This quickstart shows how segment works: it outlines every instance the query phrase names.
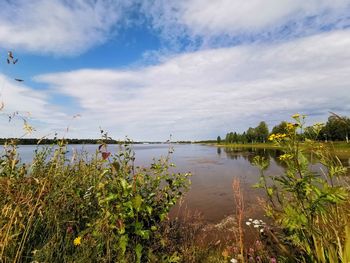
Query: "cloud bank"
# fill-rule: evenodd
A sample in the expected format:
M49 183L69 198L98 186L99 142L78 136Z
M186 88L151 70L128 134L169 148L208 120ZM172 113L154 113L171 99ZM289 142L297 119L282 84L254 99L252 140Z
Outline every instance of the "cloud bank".
M309 114L311 122L326 119L330 110L343 114L350 113L350 95L349 91L350 75L350 30L344 30L325 33L284 43L265 45L249 45L193 52L172 57L157 65L128 70L109 70L83 69L74 71L48 74L37 76L34 80L47 84L57 92L73 98L81 110L82 119L79 125L80 132L71 136L89 137L96 133L97 127L101 125L113 134L121 137L127 135L137 140L153 140L166 139L170 133L174 134L176 139L197 139L212 138L229 130L241 131L256 124L261 120L267 120L270 125L278 122L297 112Z
M194 50L203 47L219 47L246 42L268 39L287 38L314 34L322 31L345 28L350 26L350 4L348 0L250 0L179 0L175 1L157 0L144 1L136 0L98 0L94 1L86 0L69 1L65 0L34 0L30 1L22 0L15 1L1 1L0 6L0 47L7 49L17 49L27 52L39 54L66 56L81 54L94 47L104 44L117 35L119 30L131 24L141 25L140 15L146 17L143 26L151 28L160 33L159 38L176 46L184 46ZM164 44L165 49L170 47Z
M219 0L215 1L207 0L180 0L176 1L156 0L151 1L144 1L142 5L142 9L147 17L149 17L154 27L159 30L166 39L175 40L181 39L185 36L190 40L194 42L201 42L209 46L216 42L232 43L247 42L256 40L276 38L296 37L300 35L308 35L322 31L332 29L338 29L346 27L350 25L350 19L348 15L350 11L350 3L346 0L267 0L263 1L259 0Z
M32 52L42 54L71 55L80 54L94 46L99 45L107 41L124 17L132 3L128 1L99 0L95 1L90 1L78 0L74 1L56 0L33 0L29 1L25 0L19 0L17 1L2 1L0 4L0 47L8 49L20 49L28 52Z

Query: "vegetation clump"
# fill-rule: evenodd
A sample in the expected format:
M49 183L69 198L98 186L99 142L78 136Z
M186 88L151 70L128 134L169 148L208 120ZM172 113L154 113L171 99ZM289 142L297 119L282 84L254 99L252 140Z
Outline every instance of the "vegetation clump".
M284 251L288 258L293 259L298 262L350 262L350 204L349 199L350 189L346 176L346 169L335 155L331 153L329 149L317 143L313 140L307 139L302 143L307 144L308 152L306 153L305 147L301 148L300 143L301 139L300 134L304 127L305 115L294 114L294 123L285 123L285 133L279 133L270 135L269 139L282 148L284 152L279 158L286 166L284 174L276 176L265 176L264 172L268 166L268 160L257 156L254 161L261 171L260 182L255 186L265 189L268 198L265 206L267 215L271 217L276 226L281 230L279 237L281 251ZM319 161L321 166L313 167L307 156L311 152ZM312 133L317 139L323 127L317 124L312 128Z
M160 224L167 219L169 210L173 207L189 186L189 174L171 173L170 150L168 156L156 160L147 168L135 166L135 155L129 143L120 146L120 151L115 154L109 153L107 144L102 141L93 156L85 153L69 155L67 145L62 141L54 146L37 149L32 163L24 164L20 162L15 141L5 145L5 153L0 159L0 250L0 262L175 262L176 254L167 255Z

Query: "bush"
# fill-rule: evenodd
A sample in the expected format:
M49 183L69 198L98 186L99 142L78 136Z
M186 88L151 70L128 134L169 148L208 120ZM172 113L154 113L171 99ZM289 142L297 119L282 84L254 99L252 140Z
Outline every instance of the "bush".
M281 245L288 247L284 249L291 255L295 250L294 259L303 262L350 262L350 214L349 187L344 180L346 172L339 159L321 144L316 143L311 140L306 140L301 148L299 132L303 130L305 117L298 114L293 116L295 122L287 124L287 134L273 134L268 138L284 149L284 154L278 158L285 163L286 170L283 175L266 178L264 171L267 167L267 160L257 156L254 161L261 171L260 181L257 186L265 189L269 201L266 206L266 212L283 231ZM316 172L307 156L311 152L320 162L323 167ZM320 125L313 126L315 136L317 137L320 130Z
M93 155L81 153L68 160L67 147L63 140L57 146L45 147L35 152L33 162L29 164L20 164L15 142L5 145L5 153L0 160L0 212L0 262L156 262L162 258L174 262L176 256L164 255L162 244L162 237L159 227L161 222L165 220L171 207L177 202L189 185L189 174L170 173L170 149L168 156L154 161L148 168L134 167L135 154L128 143L120 146L120 151L112 156L107 150L107 145L102 143Z

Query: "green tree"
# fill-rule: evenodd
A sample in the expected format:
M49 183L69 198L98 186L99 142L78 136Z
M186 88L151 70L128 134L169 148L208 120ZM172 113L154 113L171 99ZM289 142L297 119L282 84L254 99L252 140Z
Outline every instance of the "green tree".
M287 126L287 122L286 121L282 121L281 123L273 127L272 131L270 132L273 134L287 134L288 132Z
M269 130L267 125L266 122L262 121L261 121L257 127L255 128L256 140L259 142L266 142L269 134Z
M229 143L233 143L234 135L233 131L232 133L231 131L229 134Z
M220 144L221 142L221 137L219 135L217 138L217 143Z
M328 140L326 139L337 141L346 140L347 142L349 141L350 127L350 119L346 117L342 117L334 114L329 117L327 122L325 126L321 131L320 137L321 136L323 136L322 140L323 139Z
M225 139L225 143L228 144L229 142L229 133L227 133Z
M252 143L256 141L256 132L254 128L250 127L249 127L246 133L246 137L248 142Z

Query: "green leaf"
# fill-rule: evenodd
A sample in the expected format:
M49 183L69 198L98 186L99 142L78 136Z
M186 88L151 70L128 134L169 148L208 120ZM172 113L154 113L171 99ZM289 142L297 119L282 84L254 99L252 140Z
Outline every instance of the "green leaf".
M122 235L119 239L119 247L121 251L122 256L123 255L125 254L128 242L128 235Z
M143 201L142 197L140 195L136 195L133 200L132 203L133 201L133 205L137 212L138 210L139 212L142 203Z
M137 263L141 263L141 261L143 246L141 244L137 244L135 248L136 257L136 261Z
M273 195L273 188L272 187L268 187L267 190L268 195L271 196Z

